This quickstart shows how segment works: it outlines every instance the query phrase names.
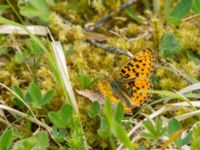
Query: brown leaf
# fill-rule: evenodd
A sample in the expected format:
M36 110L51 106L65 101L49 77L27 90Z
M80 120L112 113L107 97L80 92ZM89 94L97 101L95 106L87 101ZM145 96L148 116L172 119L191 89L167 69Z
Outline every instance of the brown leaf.
M86 37L86 39L90 40L94 40L100 42L107 41L111 38L107 36L102 34L91 32L86 32L84 33Z
M103 105L104 103L104 96L99 92L91 90L85 89L87 90L77 90L76 88L76 91L78 94L87 98L91 101L94 102L94 101L98 101L99 103L99 104Z

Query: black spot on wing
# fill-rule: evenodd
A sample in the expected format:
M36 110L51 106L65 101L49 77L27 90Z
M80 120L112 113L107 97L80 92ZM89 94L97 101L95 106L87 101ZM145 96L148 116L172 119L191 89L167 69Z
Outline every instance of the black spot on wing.
M123 74L126 73L126 72L123 68L121 71Z

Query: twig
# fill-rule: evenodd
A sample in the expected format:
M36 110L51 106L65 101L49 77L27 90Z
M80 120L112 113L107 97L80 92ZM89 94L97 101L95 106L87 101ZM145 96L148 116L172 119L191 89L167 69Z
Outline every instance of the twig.
M118 37L122 37L126 40L128 40L128 38L123 35L120 34L115 32L116 31L110 30L109 32Z
M200 16L200 14L197 14L190 16L186 18L182 19L182 21L187 21Z
M178 76L183 78L184 80L190 84L194 84L194 82L186 75L181 71L175 68L172 64L167 62L165 59L161 59L161 61L163 64L168 66L173 69L174 74Z
M94 46L98 48L100 48L109 52L114 53L121 55L125 55L129 57L132 57L133 56L132 53L131 53L128 51L126 51L116 48L104 45L99 43L94 40L87 39L88 42ZM68 26L72 27L75 25L70 22L64 19L62 19L62 22L65 24L70 25ZM87 32L89 32L85 29L82 31Z
M143 38L144 38L149 35L150 31L148 30L146 31L142 34L134 38L127 38L127 37L115 32L111 30L109 32L113 34L118 37L122 37L124 39L129 42L134 42Z
M137 1L138 0L129 0L129 1L125 3L117 9L101 19L93 26L85 30L90 31L92 31L100 27L106 23L110 18L119 12L124 10L126 8L133 4L133 3Z
M75 25L67 20L63 19L62 18L62 22L65 24L70 25L68 26L73 27Z
M116 53L120 55L125 55L129 57L130 57L134 56L128 51L124 51L118 48L111 47L109 46L103 45L93 40L88 40L88 42L95 46L95 47L100 48L107 51L112 53Z
M130 42L133 42L141 39L147 36L148 34L149 36L150 31L148 30L146 31L141 35L135 38L131 38L127 40Z

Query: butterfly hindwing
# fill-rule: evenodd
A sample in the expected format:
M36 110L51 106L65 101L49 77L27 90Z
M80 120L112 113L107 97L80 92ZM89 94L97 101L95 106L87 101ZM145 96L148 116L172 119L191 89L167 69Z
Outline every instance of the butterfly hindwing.
M119 94L116 98L116 95L114 91L113 93L114 89L113 90L109 82L105 80L104 81L100 81L98 82L98 86L100 90L104 97L107 96L109 97L113 104L115 104L115 105L119 102L120 102L119 98ZM131 113L131 109L124 103L122 103L124 107L126 113L132 114ZM118 93L121 93L119 90Z
M130 100L131 100L131 104L134 106L139 106L145 102L150 98L151 94L147 92L147 91L151 89L151 84L149 79L147 77L146 79L136 78L135 80L131 81L128 83L130 85L131 91L130 89L131 93Z

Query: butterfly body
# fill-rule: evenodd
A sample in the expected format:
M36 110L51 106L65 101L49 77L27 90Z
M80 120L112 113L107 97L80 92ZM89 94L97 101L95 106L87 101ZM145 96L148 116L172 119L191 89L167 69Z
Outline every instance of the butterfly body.
M144 49L138 53L123 66L120 73L120 78L109 83L108 81L100 82L99 83L99 88L103 95L109 95L113 103L113 100L115 104L119 102L120 100L123 104L126 112L131 112L131 109L138 107L144 103L149 99L150 99L151 94L147 92L147 91L151 89L151 84L150 79L149 79L153 71L154 59L152 51L149 49ZM106 91L105 89L106 85L108 89Z

